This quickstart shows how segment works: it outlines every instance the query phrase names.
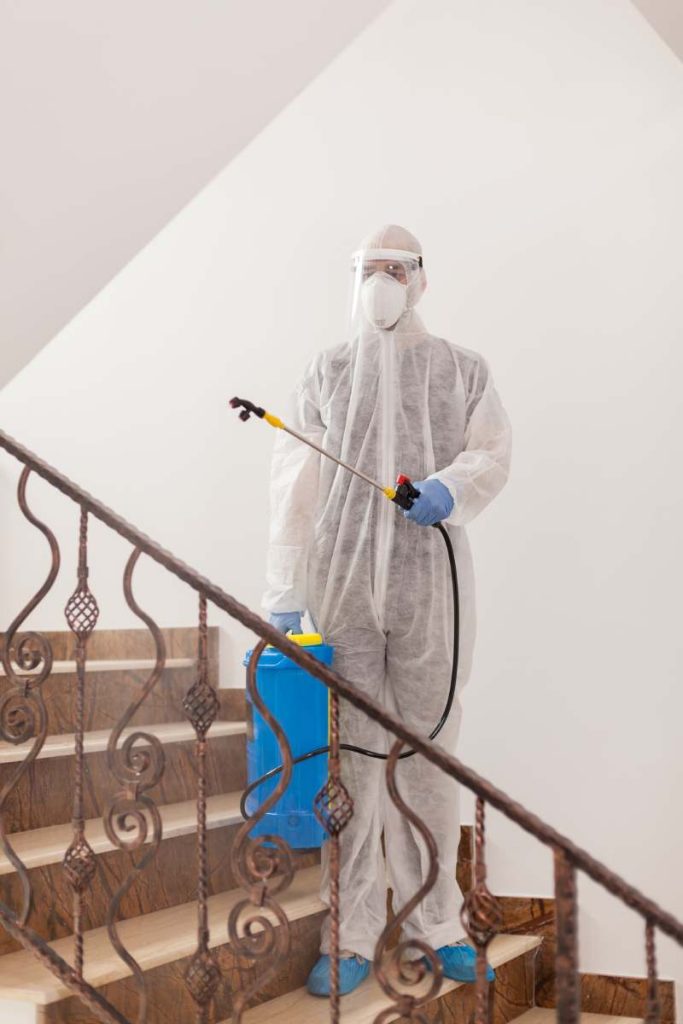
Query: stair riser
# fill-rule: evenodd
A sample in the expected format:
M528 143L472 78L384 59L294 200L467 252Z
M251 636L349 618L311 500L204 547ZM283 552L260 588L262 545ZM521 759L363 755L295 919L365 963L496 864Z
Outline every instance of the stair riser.
M492 1024L506 1024L525 1013L533 1005L534 983L534 959L537 951L532 951L503 965L496 970L496 980L489 993ZM433 1021L437 1024L471 1024L475 1016L476 1006L475 988L472 983L453 990L430 1004L423 1012L428 1021Z
M535 997L535 973L539 949L535 949L498 968L496 972L496 981L493 993L493 1005L492 1024L503 1024L520 1016L534 1005ZM448 1016L444 1013L444 1024L447 1024Z
M39 759L34 763L9 796L5 816L5 827L8 832L26 831L71 820L73 799L74 756ZM241 734L210 739L207 761L207 795L215 795L244 789L246 768L245 737ZM168 804L196 798L196 775L195 741L168 744L165 748L165 769L159 784L149 792L157 804ZM107 765L106 751L86 756L84 787L84 813L86 819L100 817L107 801L119 788ZM4 784L15 765L2 765L0 769L0 786Z
M120 918L133 917L191 901L197 897L197 836L190 834L163 840L154 858L121 903ZM29 924L44 938L52 940L72 933L73 894L64 877L61 864L53 864L29 870L33 899L33 910ZM111 897L130 873L131 856L121 850L97 855L99 872L85 897L84 930L105 925ZM238 825L210 830L207 835L209 863L211 872L209 894L235 887L229 862L229 853ZM14 874L0 877L0 898L10 906L18 908L21 904L22 894L19 878ZM20 945L7 936L0 925L0 955L20 949Z
M156 656L152 636L146 628L112 630L96 628L88 642L87 654L90 659L152 658ZM161 629L164 640L167 657L197 657L197 630L192 627L175 627ZM54 660L68 660L74 657L75 642L73 634L69 631L38 630L50 642ZM209 627L209 661L217 663L218 651L218 627ZM15 645L26 635L26 631L21 631L15 639ZM0 649L4 642L0 638Z
M150 674L150 670L138 669L86 672L85 731L113 728L134 700L138 699ZM181 702L197 678L197 668L189 667L166 670L154 689L135 714L135 725L184 721L185 716ZM74 733L76 720L76 673L53 674L42 687L48 714L48 731L50 735Z
M185 984L184 976L190 957L146 972L149 1004L147 1024L167 1024L171 1021L194 1021L196 1009ZM259 995L258 1002L263 1002L302 986L319 953L319 935L324 914L320 913L294 922L290 926L292 953L276 976ZM239 979L235 958L228 943L215 949L225 982L216 1001L217 1012L215 1020L219 1021L231 1015L231 990L238 987ZM92 1024L92 1013L75 998L70 998L45 1008L42 1024ZM101 991L129 1020L137 1020L138 998L131 978L103 987Z
M503 913L503 931L537 936L543 940L538 952L535 966L536 994L535 1004L538 1004L538 991L549 983L552 991L554 986L556 943L556 918L555 901L551 898L529 897L499 897Z
M632 1019L645 1020L648 1010L648 979L643 977L612 976L582 973L580 989L580 1009L582 1013L608 1014L621 1016ZM670 980L659 980L657 989L660 1008L659 1024L676 1024L677 1019L676 1012L675 982ZM537 997L537 1006L555 1010L556 1005L554 979L546 978L544 983L538 986Z

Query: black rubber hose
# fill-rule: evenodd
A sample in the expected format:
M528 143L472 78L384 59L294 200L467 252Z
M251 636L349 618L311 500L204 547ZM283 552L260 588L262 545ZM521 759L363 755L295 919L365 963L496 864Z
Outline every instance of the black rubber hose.
M449 689L445 706L439 721L429 734L429 739L435 739L443 728L450 714L455 696L459 657L460 613L457 568L452 543L447 531L440 522L434 525L440 533L446 545L451 577L453 598L453 653ZM248 785L242 795L239 809L245 821L250 817L246 810L246 801L253 791L264 782L278 775L283 769L284 765L278 765ZM341 743L339 749L386 761L390 755L351 744ZM327 745L310 751L293 759L292 766L329 752L331 746ZM399 760L414 756L415 750L408 750L399 755Z

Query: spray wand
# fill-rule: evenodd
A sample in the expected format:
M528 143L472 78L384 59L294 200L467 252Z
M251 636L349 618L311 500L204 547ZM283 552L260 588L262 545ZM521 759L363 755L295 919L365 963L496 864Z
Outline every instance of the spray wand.
M273 427L284 431L302 443L315 450L344 469L363 480L371 486L383 493L386 498L407 510L411 509L415 501L420 495L420 491L414 487L409 478L402 474L398 476L395 486L384 486L354 467L338 458L330 452L288 426L278 417L257 406L248 400L235 397L229 403L232 408L241 408L239 416L242 421L247 422L252 414L259 418L263 419Z

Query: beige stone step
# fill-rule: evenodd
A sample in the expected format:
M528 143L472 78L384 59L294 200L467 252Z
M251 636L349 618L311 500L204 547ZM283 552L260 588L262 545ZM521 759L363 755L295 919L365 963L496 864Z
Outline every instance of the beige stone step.
M9 838L13 848L25 866L29 869L60 862L73 838L72 825L68 823L12 834ZM161 816L164 840L194 832L196 827L196 801L185 801L179 803L160 806L159 811ZM207 800L207 825L210 830L236 824L243 820L240 811L240 792L211 796ZM96 854L106 853L114 849L105 832L102 818L86 821L86 837ZM13 873L15 869L9 860L0 851L0 876ZM147 841L152 839L151 830Z
M290 1024L295 1021L299 1024L326 1024L329 1020L329 1001L309 995L305 988L301 988L249 1010L244 1016L244 1024ZM373 1024L378 1014L390 1008L392 1003L372 976L351 993L341 999L341 1024ZM540 946L542 940L538 936L510 935L503 934L496 937L489 948L489 960L494 967L498 967ZM464 983L445 980L441 989L442 995L459 987ZM398 1012L395 1017L386 1019L398 1019Z
M195 951L197 940L197 907L195 901L124 921L119 924L120 939L145 971L191 955ZM24 1001L38 1005L53 1003L68 996L70 991L28 952L9 953L0 958L0 1012L4 1000ZM112 948L105 927L85 933L85 978L92 985L98 987L128 977L131 973ZM290 921L300 919L325 909L319 898L319 867L300 869L289 888L281 894L279 901ZM232 890L208 898L210 946L227 944L226 922L232 907L245 896L242 890ZM68 962L73 963L73 937L50 942L51 947ZM265 914L275 921L274 917L266 909Z
M126 729L122 734L122 740L134 732L141 731L155 736L164 744L176 743L192 740L195 734L190 722L145 725ZM75 751L75 736L71 734L54 734L46 737L43 747L38 755L38 759L73 756ZM31 750L32 742L16 745L5 742L0 742L0 764L12 763L23 760ZM86 754L105 751L111 732L110 728L84 733L84 748ZM209 739L246 733L246 723L242 721L219 721L214 722L208 735Z
M156 663L154 659L131 658L133 659L100 659L86 660L86 672L108 672L121 671L152 670ZM72 674L76 672L77 665L74 660L57 660L52 663L51 674ZM167 658L164 665L165 669L174 669L189 668L196 665L196 658L184 657L186 658ZM39 675L40 667L32 671L20 670L22 676ZM5 676L4 668L0 663L0 678Z
M527 1011L519 1017L515 1018L515 1024L555 1024L556 1018L556 1009L534 1008ZM634 1018L595 1013L581 1013L580 1018L581 1024L642 1024L642 1018Z

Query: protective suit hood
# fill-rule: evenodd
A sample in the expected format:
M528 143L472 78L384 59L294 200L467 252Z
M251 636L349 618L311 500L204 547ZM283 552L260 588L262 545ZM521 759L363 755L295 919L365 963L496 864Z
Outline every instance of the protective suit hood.
M366 237L352 255L351 267L352 273L349 322L349 337L353 339L371 335L379 330L389 330L397 337L404 333L415 334L424 332L424 326L413 310L427 286L420 242L409 231L396 225L388 225Z

